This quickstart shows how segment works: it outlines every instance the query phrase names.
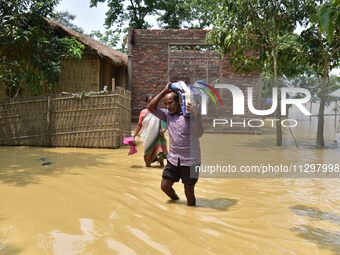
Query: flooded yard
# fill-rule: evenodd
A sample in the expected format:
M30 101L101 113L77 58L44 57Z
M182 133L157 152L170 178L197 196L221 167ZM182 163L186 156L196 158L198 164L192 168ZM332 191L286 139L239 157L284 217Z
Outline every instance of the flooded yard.
M0 147L0 254L55 254L59 255L86 254L269 254L340 254L340 179L332 178L313 179L309 178L201 178L197 185L197 208L187 207L182 184L175 184L175 188L181 199L178 203L170 203L160 189L161 169L157 167L148 168L144 167L141 147L136 155L127 156L128 148L124 147L114 150L69 148ZM282 148L275 147L272 132L261 135L228 135L206 134L202 139L202 144L213 144L212 148L203 146L202 151L203 159L212 160L220 153L225 161L235 164L254 164L262 161L275 163L304 162L316 162L339 163L340 149L336 144L331 148L320 150L307 145L310 140L303 140L298 151L288 137ZM220 142L224 139L229 142Z

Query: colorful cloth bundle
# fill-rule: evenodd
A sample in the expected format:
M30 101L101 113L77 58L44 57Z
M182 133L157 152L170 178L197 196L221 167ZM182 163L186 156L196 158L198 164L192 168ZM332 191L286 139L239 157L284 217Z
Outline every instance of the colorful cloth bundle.
M125 137L123 140L123 144L128 145L130 145L130 150L128 154L129 155L135 154L137 151L137 149L135 141L133 137Z
M188 115L189 113L186 108L187 104L190 103L191 92L189 87L182 81L177 81L179 82L171 83L170 85L170 89L176 92L180 93L182 101L182 106L181 104L182 111L184 115Z
M179 93L181 96L182 102L182 106L181 106L183 114L188 115L189 115L189 112L187 112L187 104L190 103L190 97L196 92L207 95L212 100L215 105L216 106L217 106L219 101L221 106L223 105L220 96L216 90L213 86L206 83L202 80L198 80L200 81L197 81L192 85L184 83L186 82L180 81L173 83L171 83L169 88L174 91Z

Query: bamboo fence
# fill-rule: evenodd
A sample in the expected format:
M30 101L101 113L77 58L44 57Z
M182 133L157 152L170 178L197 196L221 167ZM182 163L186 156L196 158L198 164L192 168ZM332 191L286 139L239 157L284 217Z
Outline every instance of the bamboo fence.
M116 148L120 146L124 137L130 135L131 113L131 96L129 91L118 88L113 94L105 95L86 96L81 98L69 97L44 97L18 101L6 102L0 104L0 145L42 146L65 147L111 148Z

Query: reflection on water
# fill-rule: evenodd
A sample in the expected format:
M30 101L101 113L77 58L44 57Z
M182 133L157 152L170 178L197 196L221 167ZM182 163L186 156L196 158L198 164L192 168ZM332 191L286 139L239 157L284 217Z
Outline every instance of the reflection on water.
M304 238L309 241L311 241L315 243L319 246L324 249L328 249L334 252L333 254L340 254L340 232L336 232L328 231L322 229L309 226L300 226L302 227L298 227L291 229L295 232L300 236Z
M197 201L197 207L204 208L210 208L219 210L224 211L229 209L229 208L237 203L237 201L236 199L218 198L213 199L199 198Z
M326 220L336 224L340 224L340 215L335 214L333 213L325 212L315 207L310 207L302 205L296 205L291 208L297 215L306 216L321 220Z
M336 254L340 254L340 231L331 231L307 225L299 225L301 226L291 228L293 229L291 230L307 240L313 242L317 244L322 248L332 250ZM340 216L336 214L328 212L323 211L318 208L314 207L310 207L303 205L296 205L291 208L293 212L294 212L298 215L310 217L317 220L325 221L329 221L335 224L340 224Z
M185 198L182 184L176 184L175 188L181 199L175 203L169 203L167 198L160 190L161 169L144 167L142 153L127 156L128 148L114 150L55 148L0 147L0 254L68 254L262 254L319 254L339 254L340 193L339 189L340 179L255 179L201 178L197 185L197 208L185 206ZM296 150L287 138L282 148L275 148L271 132L261 135L205 135L204 139L214 142L214 147L203 148L205 158L212 161L220 156L227 162L238 164L256 164L260 162L267 162L284 164L290 162L339 162L340 148L322 150L310 149L306 147ZM47 158L52 164L42 166L41 158ZM227 140L221 144L222 138Z
M133 255L138 254L135 251L126 245L122 243L112 239L108 239L107 242L108 247L112 250L116 252L117 252L118 255Z
M145 245L149 246L155 250L156 250L158 254L167 254L165 255L171 254L169 250L161 244L154 241L144 232L138 229L134 228L130 226L127 226L128 230L137 238L139 239L145 243Z
M64 233L58 230L54 230L50 232L47 236L41 236L40 241L40 246L44 249L48 251L53 254L59 255L72 254L84 254L86 246L94 242L95 238L93 220L89 219L80 219L80 226L81 234L75 235Z

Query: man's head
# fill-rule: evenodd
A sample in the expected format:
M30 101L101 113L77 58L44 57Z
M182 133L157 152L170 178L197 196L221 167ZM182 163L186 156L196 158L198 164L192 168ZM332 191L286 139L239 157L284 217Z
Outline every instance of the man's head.
M169 112L170 113L175 114L180 112L181 108L179 100L179 95L175 92L171 92L166 95L165 95L164 99L164 103L166 107Z

